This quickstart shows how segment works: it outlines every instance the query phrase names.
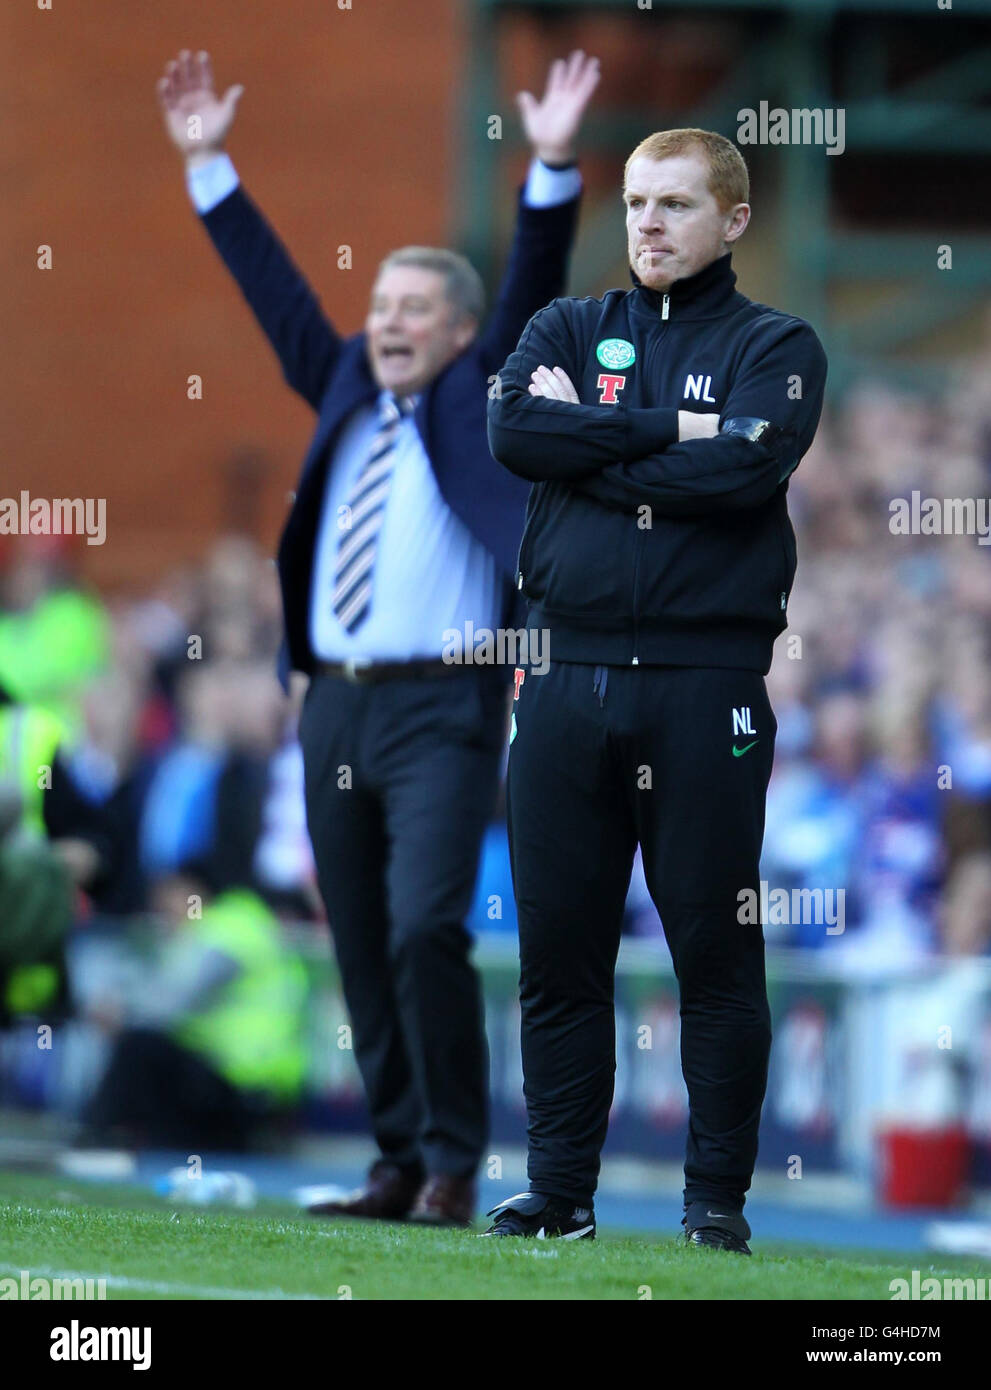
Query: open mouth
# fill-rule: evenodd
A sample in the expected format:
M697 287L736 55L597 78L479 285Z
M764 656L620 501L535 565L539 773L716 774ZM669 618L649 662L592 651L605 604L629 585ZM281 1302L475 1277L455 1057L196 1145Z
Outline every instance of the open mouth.
M412 349L407 346L399 345L385 345L380 348L380 358L384 361L409 361L412 357Z

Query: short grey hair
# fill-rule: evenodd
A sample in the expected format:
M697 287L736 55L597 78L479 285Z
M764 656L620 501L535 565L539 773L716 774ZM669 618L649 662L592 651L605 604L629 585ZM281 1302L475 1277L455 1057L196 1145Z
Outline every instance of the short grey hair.
M412 245L400 248L388 254L378 266L378 276L393 266L410 266L435 272L444 277L446 298L460 315L474 318L480 325L484 311L485 293L481 277L465 256L447 249Z

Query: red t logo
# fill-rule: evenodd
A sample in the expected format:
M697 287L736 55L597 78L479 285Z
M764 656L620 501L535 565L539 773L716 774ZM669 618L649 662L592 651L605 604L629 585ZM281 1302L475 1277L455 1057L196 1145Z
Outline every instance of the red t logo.
M525 670L521 668L514 668L514 701L519 699L519 695L520 689L525 677Z
M599 403L610 404L618 404L617 392L625 386L626 379L624 375L617 375L606 373L600 373L596 384L600 391Z

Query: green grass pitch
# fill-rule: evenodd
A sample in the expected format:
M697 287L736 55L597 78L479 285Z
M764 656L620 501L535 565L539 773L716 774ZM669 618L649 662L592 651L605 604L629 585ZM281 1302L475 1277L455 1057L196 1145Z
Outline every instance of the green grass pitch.
M30 1275L106 1278L109 1299L578 1299L828 1299L889 1300L889 1281L919 1267L927 1275L980 1275L979 1262L909 1253L881 1256L873 1252L824 1252L756 1242L753 1259L682 1246L674 1232L667 1238L603 1231L595 1242L480 1240L472 1234L349 1221L336 1223L304 1216L288 1205L265 1201L251 1211L180 1206L139 1189L87 1184L50 1176L0 1173L0 1277Z

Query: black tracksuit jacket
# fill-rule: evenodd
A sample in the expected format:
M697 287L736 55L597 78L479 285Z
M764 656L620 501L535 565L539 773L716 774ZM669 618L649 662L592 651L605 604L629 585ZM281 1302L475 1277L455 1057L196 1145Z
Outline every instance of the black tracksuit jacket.
M634 289L609 291L601 298L557 298L532 318L490 392L488 429L491 452L513 474L533 481L519 554L517 584L529 603L529 626L548 630L551 659L586 663L735 667L768 672L774 639L787 625L786 608L796 569L795 539L785 504L788 478L812 443L822 407L827 358L807 322L745 298L736 288L729 254L661 294L634 280ZM531 372L539 365L562 367L576 387L581 405L529 395ZM678 411L688 409L721 415L717 437L678 442Z

